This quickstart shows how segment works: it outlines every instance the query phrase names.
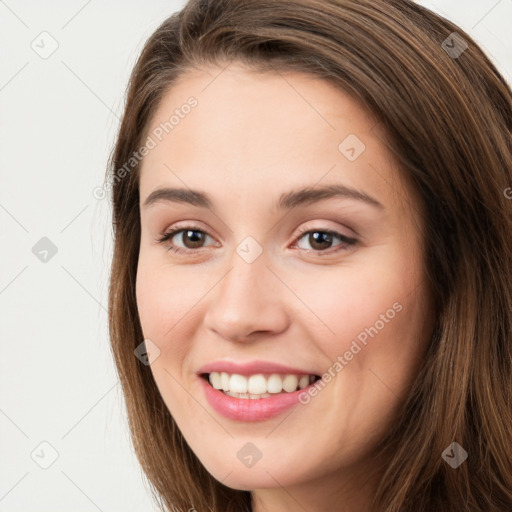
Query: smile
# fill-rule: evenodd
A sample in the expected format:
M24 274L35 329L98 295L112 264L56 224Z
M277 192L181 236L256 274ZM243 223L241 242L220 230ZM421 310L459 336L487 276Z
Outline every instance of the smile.
M208 376L208 380L212 387L223 392L228 396L245 399L254 399L267 398L274 394L283 393L291 393L299 389L303 389L315 381L320 377L313 375L275 374L266 375L261 373L248 376L241 375L235 373L231 374L226 372L211 372Z
M262 421L277 415L299 403L299 394L307 391L320 377L315 375L281 374L256 374L250 375L230 374L226 372L212 372L201 374L200 379L206 399L214 411L231 420L252 422L253 421Z

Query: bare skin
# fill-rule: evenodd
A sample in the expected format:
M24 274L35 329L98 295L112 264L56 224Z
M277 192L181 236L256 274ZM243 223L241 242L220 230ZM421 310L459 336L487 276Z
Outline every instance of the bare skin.
M150 367L163 398L190 447L212 475L228 487L252 491L254 512L321 511L366 511L378 476L373 454L395 419L421 364L431 334L432 318L423 260L422 218L419 202L404 181L375 119L348 95L324 81L302 73L258 74L231 63L227 69L206 68L187 73L167 92L148 129L149 135L192 95L198 103L143 159L140 183L141 242L137 278L137 300L143 332L162 352ZM322 375L338 361L343 367L312 400L265 421L241 422L220 415L207 403L196 372L201 366L215 360L277 362ZM343 184L375 198L382 206L336 195L282 210L275 206L280 196L296 189ZM212 207L160 200L145 208L147 196L161 186L197 190L210 195ZM263 252L249 264L235 250L250 235ZM236 453L250 441L263 455L251 468L241 463ZM353 342L373 326L375 331L355 353ZM163 243L156 242L161 235L179 228L187 228ZM336 236L325 237L326 229L357 241L351 245ZM188 230L199 230L203 236L190 239ZM169 251L171 244L183 250L182 254ZM341 144L351 134L357 136Z

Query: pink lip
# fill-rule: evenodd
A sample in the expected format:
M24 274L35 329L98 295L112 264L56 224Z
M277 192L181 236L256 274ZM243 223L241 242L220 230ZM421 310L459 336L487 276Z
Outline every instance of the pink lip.
M281 393L271 397L256 399L247 399L231 397L212 387L204 378L199 377L207 400L213 409L218 413L230 419L240 421L262 421L278 414L299 403L299 397L300 393L307 393L308 387L289 393Z
M218 361L202 366L197 373L200 374L215 372L224 372L232 374L238 374L247 376L260 373L265 374L270 374L274 373L279 374L310 375L315 375L315 373L307 370L303 370L286 366L281 364L263 361L254 361L242 364L236 363L229 361Z

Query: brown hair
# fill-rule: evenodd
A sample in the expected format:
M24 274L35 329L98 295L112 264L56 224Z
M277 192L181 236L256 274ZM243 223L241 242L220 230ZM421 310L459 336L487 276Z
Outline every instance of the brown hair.
M136 305L135 286L140 238L139 195L139 165L121 179L115 169L121 169L138 148L163 95L179 76L196 66L238 61L258 71L301 71L327 79L351 95L377 116L389 137L387 143L419 195L425 209L425 263L436 306L436 325L424 362L396 423L380 445L380 455L388 461L374 497L374 509L382 512L479 511L512 511L512 199L512 91L498 71L470 36L451 22L408 0L190 0L181 11L165 20L147 41L131 75L124 114L107 175L112 188L114 244L109 301L109 324L112 348L123 389L134 448L157 500L170 510L225 511L251 511L251 492L231 489L216 481L204 468L182 436L159 393L150 370L134 356L134 349L144 340ZM470 454L464 463L453 470L440 455L455 440ZM461 49L460 36L469 46L459 55L449 54L456 41Z

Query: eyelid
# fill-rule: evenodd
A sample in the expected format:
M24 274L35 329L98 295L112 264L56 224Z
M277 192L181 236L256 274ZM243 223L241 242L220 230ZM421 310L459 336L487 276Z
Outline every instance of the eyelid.
M294 237L295 240L305 233L313 231L318 231L336 233L347 239L356 239L354 236L342 233L339 229L327 227L325 224L321 226L310 226L312 225L301 226L298 228Z

